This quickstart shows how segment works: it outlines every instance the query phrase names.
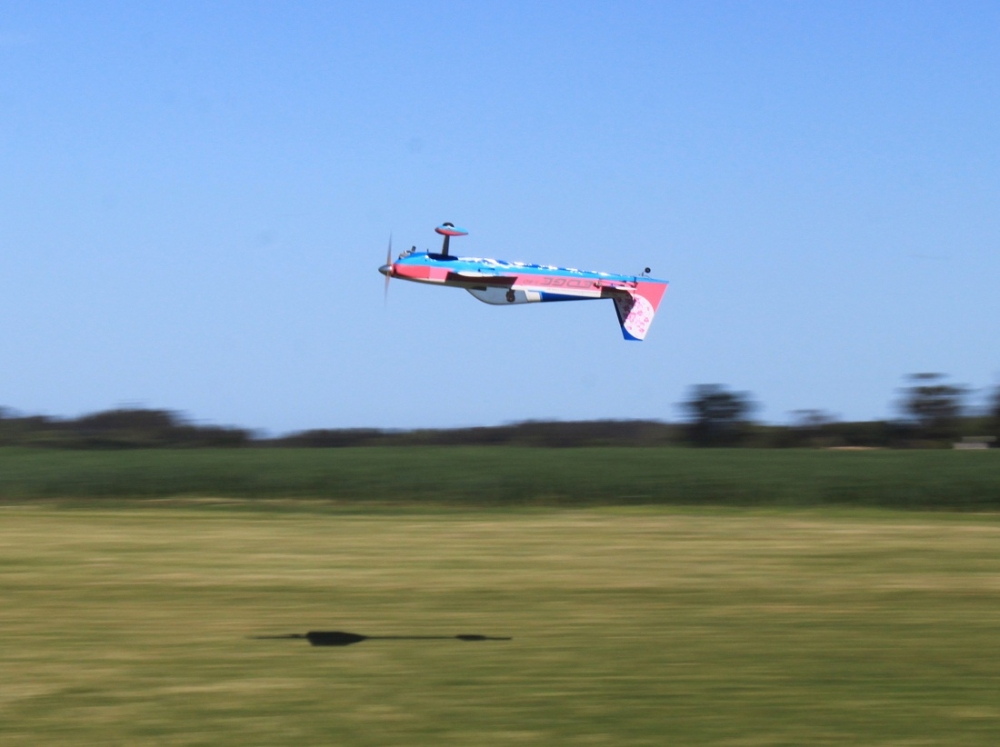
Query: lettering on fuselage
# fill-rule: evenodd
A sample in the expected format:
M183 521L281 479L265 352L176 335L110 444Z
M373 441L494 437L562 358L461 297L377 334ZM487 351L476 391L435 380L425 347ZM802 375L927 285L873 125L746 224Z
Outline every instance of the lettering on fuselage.
M592 289L598 285L595 281L588 279L584 279L560 277L548 277L531 278L531 284L547 287L563 287L573 289Z

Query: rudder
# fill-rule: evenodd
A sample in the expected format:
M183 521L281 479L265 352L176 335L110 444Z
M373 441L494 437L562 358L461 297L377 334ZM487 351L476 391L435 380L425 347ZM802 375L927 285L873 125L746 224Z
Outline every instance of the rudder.
M629 296L619 296L614 299L615 308L625 340L641 341L645 338L667 286L663 283L655 282L639 282L635 289L628 289Z

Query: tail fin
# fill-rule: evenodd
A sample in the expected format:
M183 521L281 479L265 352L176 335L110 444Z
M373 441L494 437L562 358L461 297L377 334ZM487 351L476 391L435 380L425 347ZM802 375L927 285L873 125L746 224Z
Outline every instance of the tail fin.
M622 296L614 298L614 304L625 340L639 341L644 340L667 286L664 282L639 282L636 288L629 291L629 296Z

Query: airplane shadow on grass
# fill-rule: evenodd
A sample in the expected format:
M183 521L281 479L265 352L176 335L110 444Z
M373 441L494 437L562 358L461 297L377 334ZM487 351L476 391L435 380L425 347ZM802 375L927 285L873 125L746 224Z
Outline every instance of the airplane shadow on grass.
M313 646L346 646L369 640L404 640L421 641L444 640L475 641L507 641L513 639L509 637L498 637L475 634L463 634L451 636L367 636L354 633L339 631L311 631L304 634L250 636L254 640L302 639L307 640Z

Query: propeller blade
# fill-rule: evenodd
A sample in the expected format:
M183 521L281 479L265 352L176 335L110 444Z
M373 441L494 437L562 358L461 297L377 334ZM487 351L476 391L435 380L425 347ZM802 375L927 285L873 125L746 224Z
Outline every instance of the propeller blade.
M389 271L385 273L384 292L384 306L387 305L387 301L390 278L392 259L392 234L390 234L386 261L386 265L389 269Z

